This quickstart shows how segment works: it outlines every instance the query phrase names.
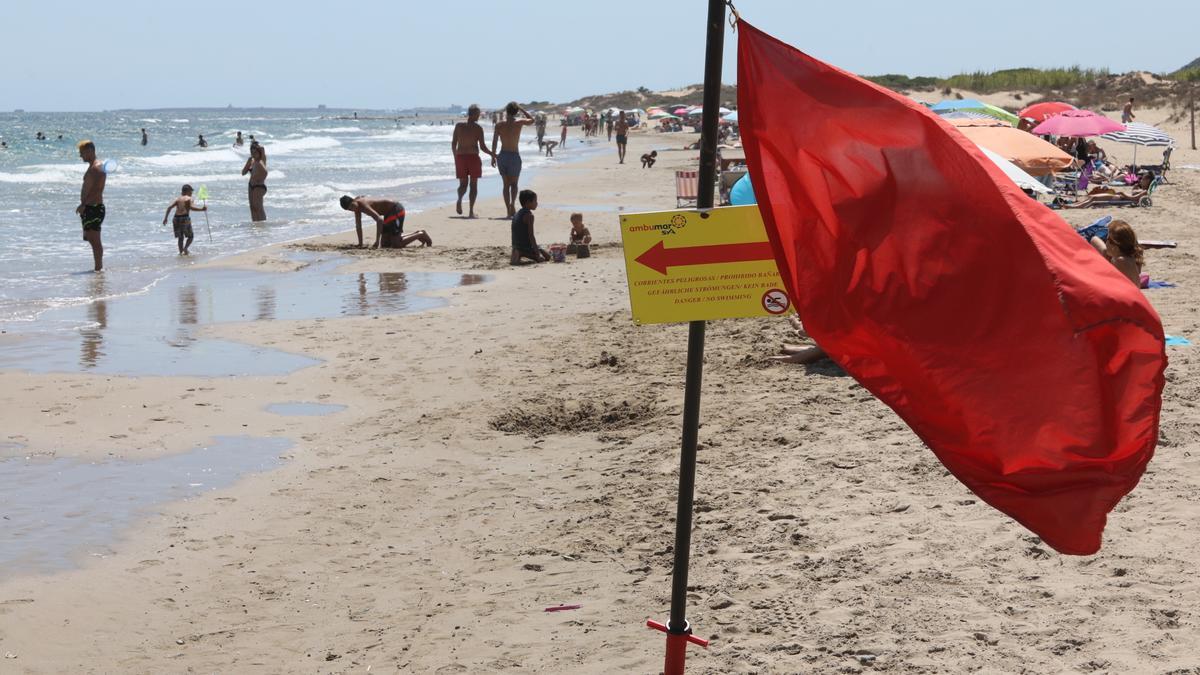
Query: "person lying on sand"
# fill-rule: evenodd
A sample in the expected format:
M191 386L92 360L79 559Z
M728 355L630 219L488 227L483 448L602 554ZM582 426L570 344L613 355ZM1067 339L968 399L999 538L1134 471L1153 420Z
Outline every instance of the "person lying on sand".
M769 360L785 363L806 364L814 363L828 357L823 349L814 343L810 345L783 344L781 348L782 354L768 357ZM793 329L799 338L812 341L812 339L805 330L799 316L793 315L788 318Z
M364 213L376 221L376 234L375 241L371 248L403 248L415 241L421 242L423 246L432 246L432 240L424 230L419 230L408 235L403 234L405 210L402 204L396 201L365 196L352 197L345 195L339 200L342 208L355 214L355 226L358 239L358 247L363 248L362 225L362 217Z

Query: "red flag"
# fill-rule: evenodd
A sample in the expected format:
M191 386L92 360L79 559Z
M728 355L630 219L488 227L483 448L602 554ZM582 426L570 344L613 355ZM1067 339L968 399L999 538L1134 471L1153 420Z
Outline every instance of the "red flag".
M739 22L738 95L740 124L750 172L778 265L807 330L837 363L901 416L956 477L989 504L1017 520L1061 553L1085 555L1098 551L1107 513L1136 485L1155 448L1166 358L1163 330L1157 314L1139 291L1055 213L1026 196L967 139L915 102L816 60L743 22Z

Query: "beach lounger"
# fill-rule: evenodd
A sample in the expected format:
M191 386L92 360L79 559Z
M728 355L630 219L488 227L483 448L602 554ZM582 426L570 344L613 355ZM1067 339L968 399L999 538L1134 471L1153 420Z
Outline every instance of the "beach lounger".
M676 171L675 173L677 204L677 208L690 204L695 205L698 198L698 171Z

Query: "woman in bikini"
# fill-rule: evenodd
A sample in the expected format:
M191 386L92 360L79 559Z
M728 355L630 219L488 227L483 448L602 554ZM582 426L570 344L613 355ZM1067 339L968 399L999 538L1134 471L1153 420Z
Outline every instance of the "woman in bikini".
M266 163L265 151L262 145L256 143L252 143L249 157L242 170L242 175L250 174L248 189L249 202L252 221L257 222L266 221L266 217L264 205L264 198L267 191L265 181L268 174Z
M1108 226L1107 238L1103 239L1097 236L1090 237L1090 243L1103 255L1127 278L1138 287L1142 287L1141 273L1144 263L1143 249L1133 229L1127 222L1120 220L1113 220Z

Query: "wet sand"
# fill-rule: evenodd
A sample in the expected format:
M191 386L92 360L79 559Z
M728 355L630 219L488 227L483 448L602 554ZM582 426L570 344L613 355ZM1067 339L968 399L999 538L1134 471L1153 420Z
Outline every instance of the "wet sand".
M661 151L655 170L617 165L614 153L540 174L532 184L544 203L580 206L599 246L590 260L513 269L507 266L508 227L498 198L486 194L479 221L455 218L452 207L412 216L405 230L428 229L434 249L350 251L353 233L245 255L226 266L280 268L297 250L346 254L349 274L445 271L492 276L489 282L435 291L447 304L415 314L212 324L203 335L302 354L321 363L291 373L263 377L207 378L0 373L5 442L16 452L85 458L165 456L185 452L215 435L283 436L296 442L283 466L189 501L163 506L104 557L78 570L0 583L0 649L17 657L3 664L15 672L546 672L659 672L663 640L642 623L667 614L686 327L635 327L630 321L614 203L630 211L674 205L673 168L694 168L696 151ZM897 417L833 365L779 366L765 360L791 337L783 320L714 321L709 328L689 617L712 649L691 651L689 672L1163 672L1196 666L1199 586L1194 576L1200 428L1194 348L1170 348L1160 450L1142 483L1111 517L1104 550L1090 559L1059 556L955 482ZM1195 260L1200 172L1178 170L1148 210L1114 209L1146 238L1178 240L1179 249L1148 252L1148 273L1179 285L1147 292L1171 334L1200 338ZM292 401L329 402L348 406L329 417L282 417L265 411L267 403ZM567 238L567 211L538 209L538 240L545 245ZM634 134L628 155L686 143L695 136ZM1200 153L1178 149L1176 165L1200 163ZM1080 225L1105 211L1065 214ZM545 613L558 604L581 604L579 610Z

